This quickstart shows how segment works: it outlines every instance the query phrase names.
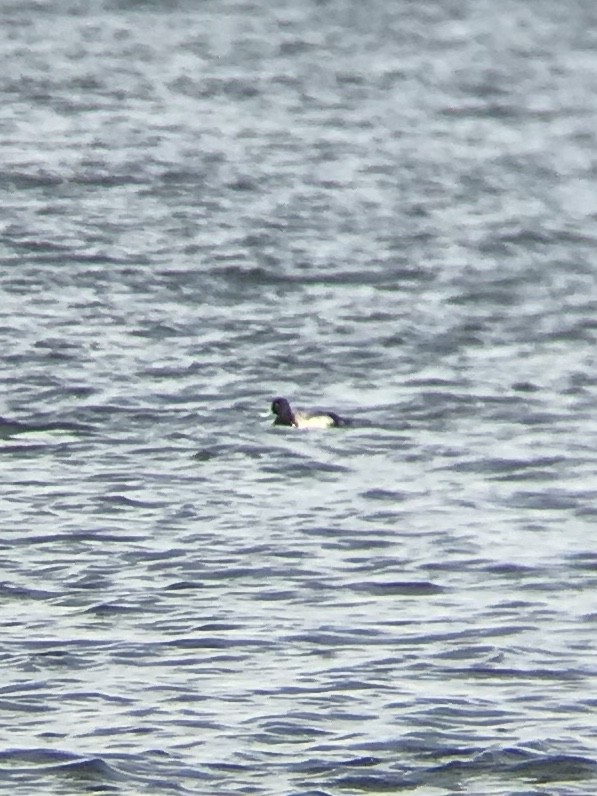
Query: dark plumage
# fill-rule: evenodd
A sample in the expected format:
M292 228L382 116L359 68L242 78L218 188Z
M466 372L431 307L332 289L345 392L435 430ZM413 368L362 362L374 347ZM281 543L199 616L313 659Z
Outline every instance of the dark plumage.
M333 427L339 427L349 425L349 421L333 412L309 413L298 411L293 411L287 399L282 397L278 397L273 400L271 407L272 412L275 416L274 425L278 425L302 428L321 429Z

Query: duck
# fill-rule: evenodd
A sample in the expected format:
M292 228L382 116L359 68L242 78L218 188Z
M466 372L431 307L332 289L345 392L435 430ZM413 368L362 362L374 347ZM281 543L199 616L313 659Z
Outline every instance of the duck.
M271 407L271 411L275 415L274 426L284 426L308 429L323 429L335 427L343 427L349 425L350 421L333 412L307 413L300 411L294 411L291 407L289 402L286 398L278 397L273 400Z

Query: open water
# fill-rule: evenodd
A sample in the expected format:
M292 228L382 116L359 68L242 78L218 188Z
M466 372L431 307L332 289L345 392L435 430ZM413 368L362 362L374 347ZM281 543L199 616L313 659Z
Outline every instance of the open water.
M0 789L12 796L153 795L357 796L361 794L590 796L597 792L597 8L594 0L461 0L150 1L4 0L0 5L0 338L1 352ZM323 433L274 428L261 416L277 394L300 406L329 408L354 419L353 428Z

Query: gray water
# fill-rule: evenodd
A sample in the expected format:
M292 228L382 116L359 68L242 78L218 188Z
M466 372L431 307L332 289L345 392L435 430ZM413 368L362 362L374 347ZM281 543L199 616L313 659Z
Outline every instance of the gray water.
M573 795L597 793L597 540L597 190L597 7L593 0L325 1L90 2L5 0L0 7L1 376L0 785L10 796L96 793L345 796L363 793ZM353 419L351 428L322 432L275 428L262 415L277 394L303 407L332 409Z

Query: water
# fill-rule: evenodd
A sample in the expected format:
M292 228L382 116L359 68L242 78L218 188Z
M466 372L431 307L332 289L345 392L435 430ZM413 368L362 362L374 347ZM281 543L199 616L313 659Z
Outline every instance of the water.
M594 2L327 2L58 2L2 3L0 321L2 353L0 655L0 778L10 794L251 794L321 796L367 793L588 795L597 791L596 676L597 495L595 194L597 23ZM300 406L332 408L354 419L353 428L321 433L274 428L260 416L277 394Z

